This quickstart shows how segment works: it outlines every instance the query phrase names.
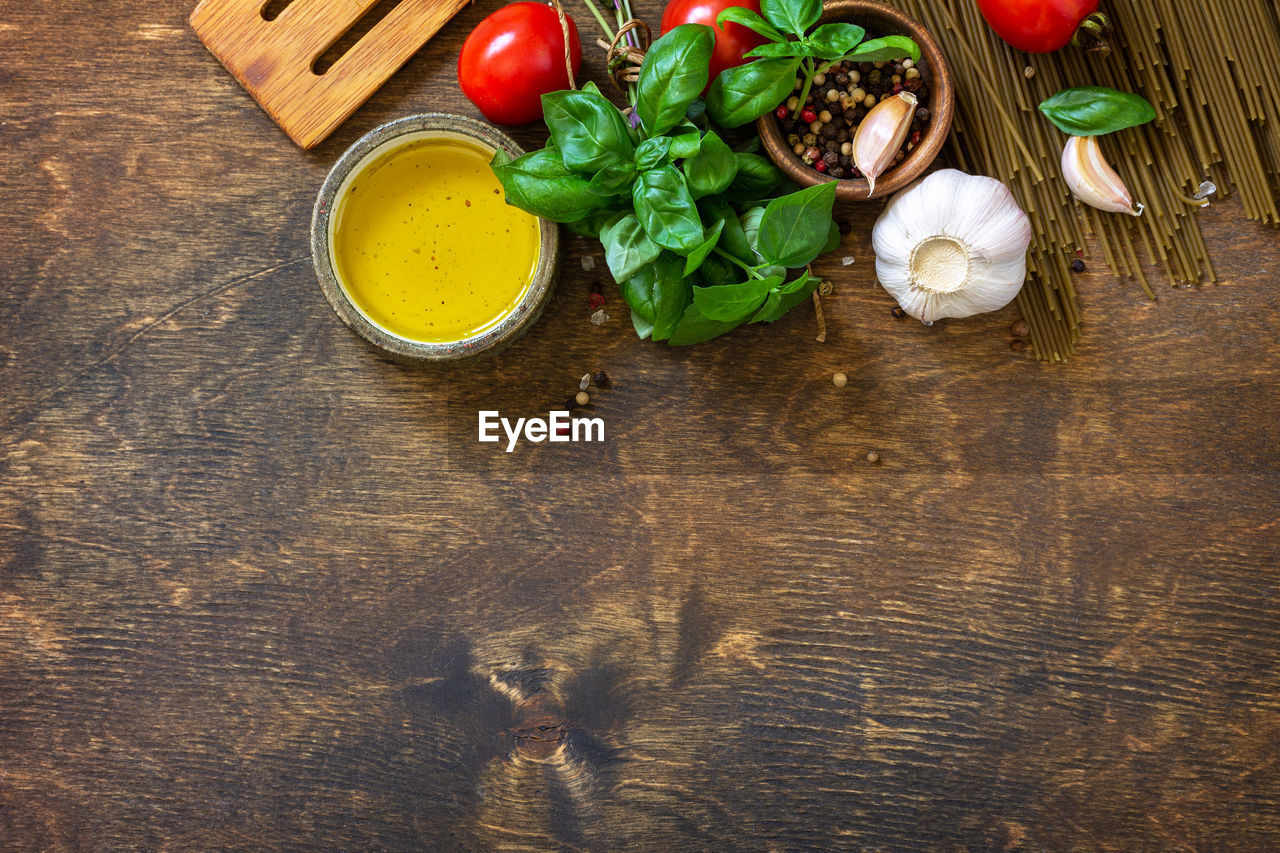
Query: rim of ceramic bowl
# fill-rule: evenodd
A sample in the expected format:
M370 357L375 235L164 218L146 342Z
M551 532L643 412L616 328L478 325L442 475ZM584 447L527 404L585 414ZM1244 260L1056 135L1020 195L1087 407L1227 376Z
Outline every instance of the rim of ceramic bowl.
M867 179L836 179L824 176L802 162L788 146L772 111L756 121L756 128L771 159L791 178L803 187L833 181L837 183L837 200L849 202L883 198L908 185L922 174L938 155L949 133L954 107L954 84L949 64L933 36L918 22L896 8L871 0L826 0L819 23L876 19L889 22L888 32L872 32L872 27L866 27L873 36L906 35L914 39L921 49L921 62L916 65L931 88L929 107L931 114L930 123L920 142L901 163L891 169L877 181L874 196L870 193Z
M529 286L516 306L498 321L475 336L448 342L424 342L398 335L377 324L355 305L337 274L332 257L332 230L336 200L353 175L363 166L399 147L434 138L462 138L492 151L502 150L513 158L525 153L513 140L490 125L468 117L445 113L423 113L396 119L374 128L351 145L332 167L321 188L314 207L311 228L311 247L317 279L333 310L351 330L388 357L409 364L459 363L499 352L524 334L542 313L550 299L559 271L561 256L558 225L539 217L539 259Z

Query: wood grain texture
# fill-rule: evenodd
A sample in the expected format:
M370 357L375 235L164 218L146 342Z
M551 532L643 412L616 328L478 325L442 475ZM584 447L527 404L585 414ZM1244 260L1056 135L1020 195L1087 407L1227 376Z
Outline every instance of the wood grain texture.
M360 133L406 112L442 109L475 115L452 77L460 40L497 2L467 8L331 138L309 152L294 148L186 27L187 4L125 1L97 11L0 1L0 251L0 846L7 850L1274 850L1280 843L1280 505L1276 232L1247 222L1233 200L1203 214L1222 286L1162 292L1158 303L1092 267L1078 278L1088 327L1069 366L1045 366L1010 348L1014 310L928 328L890 316L892 300L875 285L868 236L876 205L844 211L853 231L819 270L834 281L823 345L808 310L699 348L678 351L635 340L620 300L606 286L608 322L593 327L585 297L604 272L599 247L569 237L565 276L547 313L530 334L496 359L449 372L412 369L380 359L342 326L321 297L306 251L311 202L329 165ZM590 406L608 428L605 444L522 446L512 453L474 441L479 407L525 417L560 404L586 370L611 375Z
M394 5L333 63L320 70L316 62L379 4L377 0L293 0L272 20L264 18L265 0L202 0L191 14L190 23L197 36L277 123L299 145L308 150L327 137L399 69L469 0L404 0Z

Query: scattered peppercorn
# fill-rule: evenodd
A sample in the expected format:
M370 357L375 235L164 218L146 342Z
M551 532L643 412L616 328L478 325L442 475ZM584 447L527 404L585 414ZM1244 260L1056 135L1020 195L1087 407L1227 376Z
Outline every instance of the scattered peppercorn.
M1020 339L1017 339L1011 342L1010 347L1014 352L1020 352L1024 350L1026 346L1026 342Z
M809 124L817 120L817 113L810 107L805 107L800 114L801 119L805 124Z
M593 379L598 388L608 388L610 384L610 380L606 372L602 370L595 372Z
M869 451L866 455L866 459L868 463L875 464L879 462L880 458L879 454L875 451Z
M846 374L842 372L836 372L832 378L833 384L837 387L844 387L847 383L848 378Z
M1073 261L1071 267L1073 272L1078 273L1085 272L1086 266L1083 260L1078 258Z
M1032 79L1035 75L1035 70L1032 66L1028 65L1023 69L1023 74L1026 79Z
M905 310L898 306L894 306L891 311L892 316L897 319L901 319L907 316Z
M566 398L565 402L561 405L563 409L571 412L578 407L574 395Z
M778 120L782 120L786 119L788 115L788 108L784 105L778 107L775 114Z
M590 398L589 394L585 391L579 391L574 398L578 406L585 406L589 404Z
M588 299L588 306L593 312L602 308L605 303L605 298L602 293L594 292L589 294Z
M1013 323L1011 327L1011 333L1018 338L1025 338L1029 333L1029 325L1023 320L1018 320Z

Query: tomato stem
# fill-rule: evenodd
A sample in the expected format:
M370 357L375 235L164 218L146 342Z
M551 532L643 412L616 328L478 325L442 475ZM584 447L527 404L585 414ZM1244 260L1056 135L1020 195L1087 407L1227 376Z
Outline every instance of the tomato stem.
M1072 37L1071 44L1075 47L1098 53L1104 57L1108 56L1111 49L1108 37L1111 31L1111 25L1106 15L1100 12L1095 12L1086 17L1079 25Z

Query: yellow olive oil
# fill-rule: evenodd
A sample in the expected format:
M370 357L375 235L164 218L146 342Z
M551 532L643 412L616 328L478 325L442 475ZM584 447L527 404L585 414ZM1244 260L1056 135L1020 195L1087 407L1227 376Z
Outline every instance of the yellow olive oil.
M431 139L412 143L391 152L359 172L337 200L332 243L335 271L350 300L374 323L398 337L429 343L461 341L487 330L512 311L529 288L539 261L539 223L536 217L506 204L502 189L489 166L492 152L457 139Z

